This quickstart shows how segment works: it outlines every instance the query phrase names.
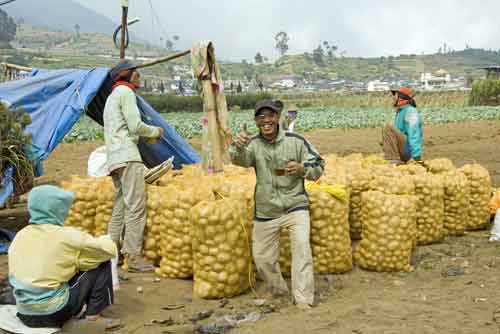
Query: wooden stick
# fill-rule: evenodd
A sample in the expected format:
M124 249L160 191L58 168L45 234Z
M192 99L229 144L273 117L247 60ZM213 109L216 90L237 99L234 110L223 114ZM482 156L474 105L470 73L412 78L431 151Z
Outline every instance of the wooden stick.
M127 28L127 26L128 6L122 6L122 17L121 32L121 36L120 55L120 59L124 59L125 57L125 39Z
M138 65L134 68L138 69L148 67L161 63L165 62L185 56L191 53L190 49L185 51L181 52L164 57L148 62Z
M16 70L29 72L32 71L32 68L14 64L2 62L1 65L5 67L7 70L7 68L12 69L16 69Z

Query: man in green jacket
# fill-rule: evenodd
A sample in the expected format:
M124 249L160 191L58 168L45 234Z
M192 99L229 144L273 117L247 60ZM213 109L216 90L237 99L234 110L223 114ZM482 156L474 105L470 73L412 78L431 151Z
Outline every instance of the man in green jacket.
M318 180L323 172L325 162L310 143L298 134L286 132L280 126L280 114L283 108L282 101L263 100L257 103L255 110L255 121L260 134L250 138L246 132L240 133L229 149L233 164L245 167L253 167L256 173L255 208L253 239L253 256L259 273L269 286L269 292L275 295L288 294L288 288L281 274L279 263L279 241L281 228L287 228L290 234L292 253L292 292L294 301L300 308L307 309L313 304L314 290L313 264L310 243L310 225L307 195L304 186L304 180Z
M112 239L119 247L123 230L125 230L121 252L129 256L129 270L135 272L151 272L155 267L142 256L142 248L144 228L146 223L146 190L144 178L145 169L137 145L140 137L150 141L157 141L164 133L162 128L148 125L142 122L136 99L135 90L140 87L140 75L129 61L122 61L110 71L110 75L114 82L113 90L106 102L103 116L104 124L104 134L107 153L107 165L117 192L111 220L109 224L109 233Z

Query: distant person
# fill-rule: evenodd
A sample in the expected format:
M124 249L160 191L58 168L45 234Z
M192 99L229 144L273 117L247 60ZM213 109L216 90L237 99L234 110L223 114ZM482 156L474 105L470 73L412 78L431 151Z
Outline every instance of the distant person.
M259 134L250 138L244 130L240 133L230 148L230 155L233 163L246 168L253 167L256 173L257 183L255 191L255 210L253 240L253 255L257 270L268 286L270 294L274 296L288 294L288 287L281 274L279 263L279 249L280 229L287 228L290 234L292 254L292 292L294 301L300 309L309 309L313 303L314 289L313 262L310 243L310 223L308 198L304 188L304 180L318 180L323 172L325 162L310 143L300 135L287 132L280 126L280 115L284 106L281 101L264 100L257 103L254 115Z
M28 226L18 232L10 247L8 256L9 280L13 290L18 312L17 316L27 327L38 328L62 327L70 318L82 317L90 321L103 322L108 330L120 326L120 320L101 317L101 312L113 303L113 291L110 260L117 255L116 244L107 236L96 238L73 227L64 227L64 222L73 202L74 194L54 186L44 185L32 189L28 196L28 211L31 217Z
M143 235L146 222L146 189L144 177L145 169L138 147L139 138L143 138L150 142L155 142L163 136L164 131L161 127L150 126L142 122L137 104L135 90L140 87L140 76L138 72L130 62L125 60L116 65L110 72L110 76L115 83L113 89L106 102L104 110L104 135L107 152L107 165L116 190L116 196L112 215L108 230L111 237L123 254L129 255L128 266L130 272L150 272L154 270L154 266L142 256ZM123 230L124 229L123 247L120 247Z
M382 143L385 159L392 163L397 164L405 163L411 160L421 162L423 145L423 123L422 118L416 108L416 103L414 99L414 95L410 88L402 87L397 90L391 90L394 100L393 106L395 107L396 115L395 113L394 125L388 124L385 125L382 132Z
M287 112L283 117L283 124L285 131L292 132L294 132L294 127L298 114L298 109L295 104L291 104L288 108Z

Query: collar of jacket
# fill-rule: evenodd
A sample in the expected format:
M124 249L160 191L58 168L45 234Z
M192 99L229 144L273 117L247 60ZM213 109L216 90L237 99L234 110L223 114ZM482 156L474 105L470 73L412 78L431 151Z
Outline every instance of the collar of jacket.
M285 135L285 131L278 125L278 134L275 139L271 140L266 139L259 131L259 136L263 141L267 143L272 144L279 142L284 139Z
M396 113L398 113L403 110L411 106L410 104L407 104L400 106L396 109Z
M113 86L112 88L113 90L120 86L126 86L130 88L135 91L136 90L136 86L129 82L125 81L117 81Z

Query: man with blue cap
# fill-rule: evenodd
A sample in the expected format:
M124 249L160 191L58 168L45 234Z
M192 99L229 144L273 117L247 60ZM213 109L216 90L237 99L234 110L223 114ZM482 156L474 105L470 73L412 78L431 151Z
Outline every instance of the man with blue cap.
M146 222L146 187L144 179L145 169L137 144L141 138L148 142L155 142L163 136L164 130L159 127L147 125L142 121L137 104L135 91L140 87L140 75L131 62L123 60L110 71L110 77L114 81L113 90L106 102L103 115L104 127L104 133L107 155L107 166L116 190L116 196L111 220L109 224L109 234L122 254L128 255L128 263L129 271L138 272L151 272L155 267L142 256L143 235ZM124 230L123 247L121 247L121 238Z

